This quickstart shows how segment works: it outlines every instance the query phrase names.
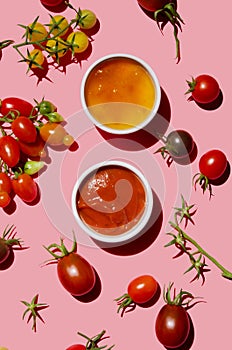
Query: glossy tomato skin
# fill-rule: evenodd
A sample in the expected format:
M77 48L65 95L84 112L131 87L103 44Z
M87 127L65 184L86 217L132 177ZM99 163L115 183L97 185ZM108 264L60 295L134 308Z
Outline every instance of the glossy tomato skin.
M50 6L50 7L54 6L54 7L59 5L65 2L65 0L40 0L43 5Z
M211 150L207 152L200 158L199 164L199 168L200 172L210 180L215 180L221 177L224 173L227 167L227 159L225 155L222 151L218 150Z
M28 203L29 203L35 200L37 196L38 192L38 188L37 185L30 175L23 173L24 174L20 174L17 179L13 179L12 182L12 186L15 193L24 201Z
M219 85L217 81L211 76L205 74L203 75L199 75L195 80L196 84L193 91L192 92L192 96L195 101L203 104L210 103L216 100L219 95L220 91Z
M5 115L9 113L10 112L12 112L16 115L14 116L22 115L28 117L31 115L35 115L36 112L31 103L28 102L20 98L14 97L9 97L2 100L0 100L0 111L2 115Z
M167 135L166 148L168 150L169 154L176 158L180 158L185 157L191 153L194 147L194 142L192 137L187 131L183 130L175 130L171 132L170 132L168 136Z
M18 143L16 139L9 135L5 135L0 138L0 157L9 167L13 167L17 165L20 159L20 148Z
M58 277L61 283L66 290L70 293L75 296L79 296L87 294L94 287L96 276L95 278L95 273L93 267L83 257L76 253L73 252L65 256L60 259L57 264L57 269Z
M86 346L85 346L81 344L76 344L72 345L65 350L86 350Z
M155 294L158 288L158 284L157 282L152 276L148 275L143 275L136 278L129 283L128 288L128 293L131 298L135 303L139 304L143 304L149 301Z
M40 135L43 140L49 144L49 145L54 146L62 145L63 143L64 137L65 137L67 133L62 125L61 125L57 123L51 123L49 122L45 124L40 128Z
M10 193L12 189L11 179L10 178L6 173L2 172L0 172L0 192L5 192Z
M137 0L139 5L146 10L154 12L158 10L163 8L166 4L170 2L169 0Z
M0 192L0 207L3 208L7 207L10 203L11 202L11 198L9 194L10 193L8 193L4 191Z
M17 137L22 141L28 143L32 143L36 141L37 133L36 128L31 120L24 116L19 116L12 122L11 127L12 130L16 137Z
M22 152L30 157L38 157L42 158L46 157L45 143L40 136L38 132L35 142L31 143L26 143L19 140L19 142L18 140L19 146Z
M157 316L155 326L156 335L161 344L168 348L175 348L179 347L186 341L189 334L190 328L190 322L189 317L186 311L182 306L166 304L162 307Z

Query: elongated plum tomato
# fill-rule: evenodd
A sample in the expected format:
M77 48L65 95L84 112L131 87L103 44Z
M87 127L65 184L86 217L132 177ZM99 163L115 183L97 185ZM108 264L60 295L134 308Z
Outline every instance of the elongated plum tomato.
M67 134L63 126L57 123L49 123L49 122L45 124L40 128L40 135L42 139L50 145L55 146L62 145L63 143L64 138Z
M42 158L46 157L47 153L46 154L45 143L43 140L40 136L40 135L38 132L35 142L31 143L26 143L19 140L19 142L18 140L19 146L22 152L30 157L38 157Z
M221 177L225 171L227 167L227 159L225 155L222 151L218 150L211 150L207 152L200 158L199 165L199 167L200 173L210 180L215 180Z
M5 116L5 114L6 116L9 112L14 113L15 116L22 115L28 117L31 115L35 115L36 113L36 111L32 104L20 98L14 97L10 97L0 100L0 113Z
M85 346L81 344L75 344L70 346L65 350L86 350L86 346Z
M3 208L7 207L10 203L11 202L11 198L9 194L10 193L4 192L0 192L0 207Z
M12 189L11 179L10 178L6 173L2 172L0 172L0 192L5 192L10 193Z
M155 12L156 11L163 8L166 4L170 2L170 0L137 0L139 5L143 8L149 11Z
M19 116L12 122L11 127L12 130L16 137L22 141L28 143L32 143L36 141L37 133L36 128L31 120L24 116Z
M35 182L31 176L27 174L23 173L16 178L12 180L12 186L15 193L24 201L28 203L29 203L35 200L37 196L38 190L37 184Z
M7 135L0 137L0 157L8 166L9 167L13 167L17 165L20 159L20 150L19 145L16 139L15 139L11 136Z

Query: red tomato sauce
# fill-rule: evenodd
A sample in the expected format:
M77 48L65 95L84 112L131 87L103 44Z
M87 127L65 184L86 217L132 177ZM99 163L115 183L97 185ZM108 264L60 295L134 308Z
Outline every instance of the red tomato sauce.
M118 235L126 232L138 223L145 209L145 201L146 197L144 187L137 175L132 171L126 168L119 166L108 166L100 168L95 174L92 174L85 180L77 194L76 200L76 204L79 215L86 224L99 233L109 235Z

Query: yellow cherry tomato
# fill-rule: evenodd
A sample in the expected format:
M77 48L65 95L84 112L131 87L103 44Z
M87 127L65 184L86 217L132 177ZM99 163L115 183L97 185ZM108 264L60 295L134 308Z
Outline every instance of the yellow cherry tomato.
M68 36L67 41L70 45L71 50L75 53L79 53L84 52L87 48L89 44L88 36L84 33L80 31L75 31L77 32L73 32Z
M81 9L78 11L77 18L79 27L83 29L89 29L93 28L97 21L97 17L96 17L95 13L90 10L86 9L82 10Z
M31 69L37 68L42 66L44 62L45 58L41 50L37 49L32 49L34 50L30 51L27 57L27 62L29 65Z
M34 23L32 23L28 25L28 40L32 42L42 41L46 38L48 33L44 25L38 22Z
M69 28L69 24L67 20L64 16L60 15L54 15L56 16L51 16L51 19L49 25L49 30L50 34L55 35L53 36L58 35L61 37L64 36L67 32Z
M46 46L46 50L52 57L59 58L65 55L69 47L64 40L59 37L54 38L56 39L49 39L47 42Z

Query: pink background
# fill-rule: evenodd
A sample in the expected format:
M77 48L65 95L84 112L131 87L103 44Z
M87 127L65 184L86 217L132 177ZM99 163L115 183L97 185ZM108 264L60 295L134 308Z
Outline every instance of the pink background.
M161 288L170 281L174 281L177 289L182 288L204 298L206 302L198 304L189 311L194 327L192 350L226 348L231 343L231 305L229 301L231 296L231 282L222 278L219 271L209 262L211 270L206 276L206 282L202 287L200 281L189 283L194 274L182 275L188 266L187 256L172 261L175 249L162 247L168 242L169 237L165 235L173 206L180 203L180 193L184 194L190 203L195 203L198 210L195 216L195 226L189 226L188 231L200 244L226 267L231 268L231 240L230 223L231 177L221 186L212 188L215 195L210 202L207 194L203 196L201 190L193 191L191 187L191 176L198 171L199 156L211 148L218 148L224 151L231 164L231 55L228 50L231 39L229 29L231 4L225 7L222 14L217 6L212 6L212 1L179 1L178 8L186 24L180 34L182 61L176 66L175 59L175 45L171 26L167 26L162 37L155 23L144 14L134 0L102 1L89 2L72 0L73 6L92 9L100 20L100 29L93 37L91 56L80 64L67 65L66 75L51 67L47 76L53 81L44 80L38 84L35 76L26 75L26 65L18 62L19 56L12 47L5 49L0 64L1 87L0 97L17 96L33 102L33 98L39 100L43 97L54 102L67 120L67 128L79 141L79 149L75 152L50 152L52 162L38 180L41 191L41 200L34 206L29 206L15 198L16 208L11 214L1 211L1 232L7 224L16 224L18 234L31 249L15 253L15 260L10 269L0 272L1 290L0 307L1 313L0 330L0 346L6 346L11 350L51 348L65 350L69 345L83 341L76 333L80 331L91 336L105 329L110 337L108 344L116 344L115 349L163 349L155 336L154 325L156 316L163 303L162 297L150 308L138 308L121 318L116 312L116 305L113 299L125 292L129 281L138 275L150 273L157 279ZM158 145L152 145L149 149L122 153L117 147L111 146L103 138L86 120L81 110L79 90L82 77L86 69L97 59L104 55L117 52L130 53L145 59L157 74L161 85L168 97L171 108L170 128L182 128L191 132L198 147L198 157L190 166L184 167L173 164L169 169L159 155L152 156ZM76 180L79 167L85 167L103 154L107 157L122 156L136 163L148 178L159 197L163 208L163 222L157 238L145 249L135 254L111 254L93 244L80 232L71 214L70 199L72 188ZM58 281L55 266L41 267L42 263L50 257L42 246L54 242L58 243L61 235L67 236L66 243L71 246L70 235L73 228L76 232L79 243L78 251L94 266L101 280L102 289L100 295L90 302L77 301L65 291ZM22 31L16 24L30 24L38 14L42 23L49 23L48 11L36 0L22 0L13 2L4 1L0 14L0 40L13 39L18 43L21 39ZM223 104L216 110L208 111L201 109L193 102L188 102L184 94L187 88L186 79L204 73L212 74L218 80L223 94ZM38 321L38 331L34 334L29 326L21 319L24 307L19 300L30 300L38 292L40 296L39 302L49 303L50 307L41 313L46 325ZM70 19L73 13L69 9L62 13ZM148 165L154 163L154 174ZM102 151L96 152L97 146Z

